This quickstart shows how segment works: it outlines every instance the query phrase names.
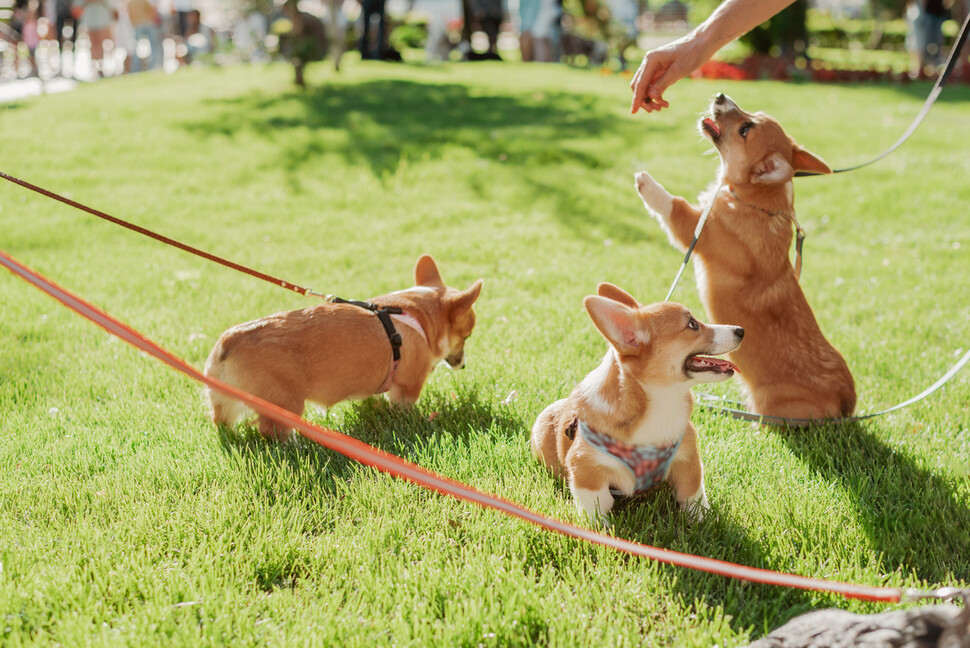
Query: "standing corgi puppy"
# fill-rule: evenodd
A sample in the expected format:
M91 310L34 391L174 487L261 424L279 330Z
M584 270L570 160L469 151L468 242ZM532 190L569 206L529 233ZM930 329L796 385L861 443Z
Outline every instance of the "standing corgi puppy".
M598 295L585 297L584 306L597 329L610 345L599 367L586 376L567 397L547 406L539 415L531 431L531 449L556 477L565 477L579 509L592 517L602 519L611 509L615 500L611 488L624 495L644 492L664 478L672 485L678 504L698 520L708 508L696 433L689 419L693 403L690 387L695 384L726 381L737 369L730 361L708 357L730 352L739 346L745 331L735 326L707 326L697 321L685 306L669 302L643 306L619 287L606 283L598 285Z
M790 419L816 420L852 415L856 402L854 380L841 354L826 340L819 327L789 259L795 221L792 180L796 170L830 174L829 166L791 140L776 121L763 113L746 114L731 99L720 93L712 102L709 116L700 120L701 133L714 144L721 158L721 189L714 195L702 196L701 202L714 204L694 251L696 284L711 321L739 323L747 331L748 342L730 356L740 369L749 408L759 414ZM674 247L686 251L703 209L670 194L646 172L636 174L636 188L647 210L658 220Z
M322 303L305 309L276 314L232 327L220 336L206 362L205 373L301 416L307 400L329 407L344 400L365 398L383 392L391 402L409 405L415 402L431 370L443 359L456 369L464 366L464 343L475 325L474 305L483 285L481 278L464 292L445 286L432 256L423 254L414 267L415 287L374 298L367 303ZM207 395L215 424L233 424L246 415L248 410L242 403L209 389ZM268 438L287 439L292 431L261 415L258 419L259 432ZM382 316L372 309L387 311Z

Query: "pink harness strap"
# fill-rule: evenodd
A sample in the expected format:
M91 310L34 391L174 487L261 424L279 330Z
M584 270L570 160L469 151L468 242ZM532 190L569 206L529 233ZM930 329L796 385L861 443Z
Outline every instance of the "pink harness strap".
M409 327L419 333L426 343L428 342L427 336L419 321L411 315L405 312L398 314L391 314L390 317L399 323ZM389 389L400 360L394 360L392 356L391 364L386 377L381 386L376 393L384 393Z

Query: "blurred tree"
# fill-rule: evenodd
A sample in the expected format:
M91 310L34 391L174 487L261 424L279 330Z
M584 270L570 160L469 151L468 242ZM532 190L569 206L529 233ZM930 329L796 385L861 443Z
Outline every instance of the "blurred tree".
M304 71L307 64L311 62L323 60L327 53L328 47L328 40L326 27L321 19L309 13L299 10L297 0L285 0L283 7L283 14L290 23L290 30L280 35L280 50L283 55L289 58L294 66L295 76L295 83L302 88L305 87Z
M740 38L741 42L747 45L757 53L792 58L806 55L808 36L806 23L807 9L807 0L799 0Z

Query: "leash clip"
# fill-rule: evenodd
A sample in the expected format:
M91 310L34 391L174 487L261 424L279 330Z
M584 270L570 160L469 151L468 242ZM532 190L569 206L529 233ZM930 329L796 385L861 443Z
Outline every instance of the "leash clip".
M904 590L900 598L900 602L914 602L926 599L945 600L952 600L958 597L962 598L965 606L970 607L970 589L962 589L955 587L944 587L934 590L928 590L908 589Z

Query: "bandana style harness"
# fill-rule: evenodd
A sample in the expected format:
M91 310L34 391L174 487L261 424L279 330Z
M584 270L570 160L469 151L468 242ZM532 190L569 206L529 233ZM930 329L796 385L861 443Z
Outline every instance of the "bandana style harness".
M634 445L619 441L607 435L599 433L590 428L584 421L578 419L578 432L586 442L599 451L617 460L627 468L635 479L634 494L639 494L651 489L665 477L672 461L678 450L684 435L683 431L676 442L668 446ZM614 494L620 493L611 489Z

